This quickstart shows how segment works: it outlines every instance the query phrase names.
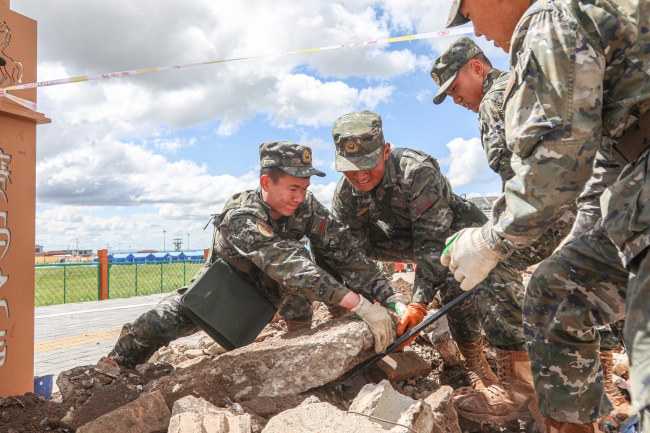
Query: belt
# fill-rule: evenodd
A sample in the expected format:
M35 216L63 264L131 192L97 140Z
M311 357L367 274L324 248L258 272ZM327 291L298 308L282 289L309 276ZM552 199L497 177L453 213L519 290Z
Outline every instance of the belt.
M629 127L625 130L623 134L612 147L612 157L623 166L637 159L650 145L650 110L639 118Z

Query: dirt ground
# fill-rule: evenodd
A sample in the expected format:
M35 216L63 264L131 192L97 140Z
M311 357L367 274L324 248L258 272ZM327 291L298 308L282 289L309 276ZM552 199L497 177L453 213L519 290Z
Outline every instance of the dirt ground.
M103 365L77 367L61 374L57 381L60 390L49 402L34 394L0 398L0 433L71 432L83 424L135 399L149 381L168 375L178 365L196 358L217 356L224 351L206 336L200 339L198 347L174 345L160 350L151 358L155 363L141 365L135 370ZM211 402L235 413L251 413L253 432L260 432L271 417L283 411L297 406L308 396L314 395L322 401L331 403L346 411L351 402L363 385L370 381L374 382L371 373L367 372L346 383L333 383L311 390L300 395L272 398L267 397L235 402L226 398L221 401ZM416 377L393 384L396 390L415 399L424 398L444 384L456 389L470 385L461 367L448 367L430 344L422 338L418 338L404 350L413 350L432 366L432 371L427 377ZM528 423L521 422L507 428L496 429L489 426L474 424L461 420L461 427L464 432L502 433L531 432L536 431L532 422ZM329 320L341 311L331 311L324 304L314 303L313 327ZM284 321L277 318L261 334L258 340L284 333L286 329ZM412 285L399 278L395 283L395 287L410 298ZM488 348L485 354L488 361L496 371L494 351Z

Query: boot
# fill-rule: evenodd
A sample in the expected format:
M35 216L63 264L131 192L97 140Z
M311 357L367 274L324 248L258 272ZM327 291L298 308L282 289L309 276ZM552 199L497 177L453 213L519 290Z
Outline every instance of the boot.
M284 319L287 327L287 332L293 332L298 331L304 329L310 329L311 325L311 318L306 319Z
M477 422L487 422L496 426L504 426L508 423L518 420L530 421L531 417L528 407L531 401L536 399L530 366L531 361L527 353L523 352L502 351L497 349L497 372L500 383L492 385L486 388L457 398L454 402L458 414L469 420Z
M469 343L463 343L457 342L457 345L462 355L464 366L467 372L472 387L476 390L484 389L494 384L498 383L498 379L490 367L485 358L483 352L483 338L477 340Z
M547 417L546 420L543 433L602 433L602 431L600 430L597 422L593 422L589 424L577 424L557 421L551 418Z
M617 386L613 382L612 378L613 370L613 352L610 350L600 352L600 358L603 374L603 382L605 393L614 407L614 409L610 414L619 421L622 421L629 417L632 412L631 406L626 399L621 393Z

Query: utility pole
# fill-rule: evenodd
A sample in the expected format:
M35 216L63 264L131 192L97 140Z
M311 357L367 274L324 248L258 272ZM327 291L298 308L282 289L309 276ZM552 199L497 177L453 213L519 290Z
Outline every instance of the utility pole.
M187 251L191 250L190 249L190 234L188 231L187 236Z
M163 252L167 251L166 250L166 230L163 230Z

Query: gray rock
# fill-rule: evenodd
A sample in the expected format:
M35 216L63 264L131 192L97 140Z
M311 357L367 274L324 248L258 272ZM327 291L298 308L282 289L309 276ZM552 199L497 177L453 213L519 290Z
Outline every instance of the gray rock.
M364 416L347 413L328 403L323 403L310 399L297 407L283 412L269 420L261 433L375 433L383 431L381 426Z
M457 414L452 402L452 399L454 391L450 386L444 385L437 390L425 398L424 402L431 407L434 415L434 426L431 433L461 433Z
M174 402L171 414L173 416L186 412L197 413L201 415L212 414L218 414L224 411L221 409L202 398L199 398L189 395Z
M351 404L349 411L356 412L390 422L375 421L385 430L395 433L408 433L413 430L420 432L432 432L434 417L430 406L419 400L414 400L395 391L387 380L383 380L378 384L369 384L365 385Z
M226 396L239 401L259 397L273 397L299 394L311 388L321 386L336 379L359 362L372 354L373 336L364 322L350 318L342 318L331 321L305 332L267 340L240 348L173 373L168 376L153 381L146 385L145 391L160 390L170 404L183 396L191 394L215 402L221 402Z

